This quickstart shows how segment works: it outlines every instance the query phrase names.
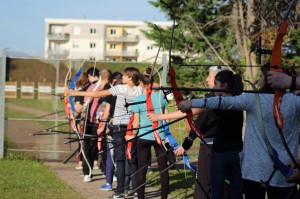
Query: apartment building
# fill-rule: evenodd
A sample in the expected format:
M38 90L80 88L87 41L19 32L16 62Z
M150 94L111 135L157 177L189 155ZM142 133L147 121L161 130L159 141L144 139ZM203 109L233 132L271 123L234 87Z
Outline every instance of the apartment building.
M155 42L150 40L145 37L141 30L149 30L147 24L142 21L130 21L108 20L97 20L75 19L55 19L45 18L45 58L56 58L81 59L94 60L140 62L153 62L159 47L154 46ZM151 22L164 28L173 24L170 22Z

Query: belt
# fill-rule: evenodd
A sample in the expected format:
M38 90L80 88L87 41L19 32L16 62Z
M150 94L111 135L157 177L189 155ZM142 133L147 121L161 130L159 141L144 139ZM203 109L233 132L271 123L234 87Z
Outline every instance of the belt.
M119 125L114 125L115 127L122 128L127 128L127 125L125 124L121 124Z
M212 137L210 138L203 138L203 139L206 143L207 144L213 144L214 138ZM200 144L200 145L204 145L205 144L201 139Z

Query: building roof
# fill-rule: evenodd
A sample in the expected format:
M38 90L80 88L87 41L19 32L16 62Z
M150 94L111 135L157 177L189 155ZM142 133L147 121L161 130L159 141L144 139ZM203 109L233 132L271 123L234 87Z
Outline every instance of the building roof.
M79 24L95 24L114 25L124 25L124 24L128 25L137 26L144 25L146 21L137 21L123 20L100 20L82 19L67 19L49 18L45 18L45 23L49 23L66 24L74 23ZM148 22L153 23L157 25L166 26L172 26L172 22L168 21L147 21Z

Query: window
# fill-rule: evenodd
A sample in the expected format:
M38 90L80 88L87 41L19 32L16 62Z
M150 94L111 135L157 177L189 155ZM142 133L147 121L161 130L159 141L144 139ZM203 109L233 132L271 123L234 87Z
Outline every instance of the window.
M76 25L73 29L73 34L76 35L80 35L80 27L76 27Z
M60 26L54 26L54 33L58 33L56 34L62 33L62 27Z
M116 61L116 58L111 58L111 61Z
M126 58L126 61L131 62L133 60L130 58Z
M127 29L126 32L127 37L128 36L132 36L133 34L133 29Z
M112 35L116 35L116 29L110 29L110 34Z
M57 52L61 51L60 50L61 44L59 42L55 42L54 45L54 50Z
M96 34L97 30L96 32L96 28L90 28L90 34Z
M153 49L153 45L147 45L147 50L152 50Z
M89 60L91 61L95 61L97 59L94 57L90 57Z
M79 48L79 42L77 41L73 41L72 46L72 48Z
M110 49L116 49L116 44L110 44Z
M90 44L90 48L96 48L96 43L95 42L91 42Z

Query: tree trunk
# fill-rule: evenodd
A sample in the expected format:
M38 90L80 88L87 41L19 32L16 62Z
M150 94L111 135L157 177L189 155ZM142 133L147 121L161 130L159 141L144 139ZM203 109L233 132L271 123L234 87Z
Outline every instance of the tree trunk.
M247 41L246 35L250 36L251 35L252 35L254 31L253 27L254 27L253 25L255 21L254 4L255 3L254 0L248 0L247 9L247 17L246 25L245 30L244 28L246 34L243 34L245 38L245 41ZM252 82L254 82L256 79L258 74L259 68L255 67L246 67L246 78ZM247 54L246 58L248 59L247 61L247 65L257 65L256 60L256 56L254 52L251 52L248 45L244 43L244 47L248 48L247 49ZM243 4L241 3L243 2L239 1L240 6Z

